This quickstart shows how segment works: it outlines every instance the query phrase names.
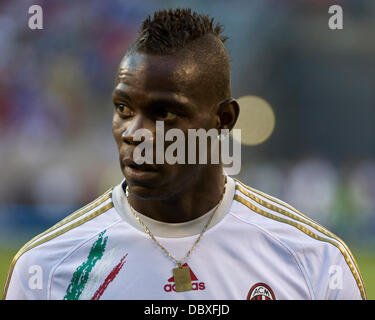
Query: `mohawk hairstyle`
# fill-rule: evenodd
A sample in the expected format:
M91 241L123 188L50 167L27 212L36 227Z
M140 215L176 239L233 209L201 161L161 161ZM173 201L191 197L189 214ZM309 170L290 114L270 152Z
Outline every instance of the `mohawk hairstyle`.
M170 54L175 52L184 47L189 43L208 34L214 35L224 43L228 38L222 35L223 27L220 23L214 23L214 19L206 15L202 15L192 11L189 7L185 9L171 9L154 12L153 19L149 14L142 24L136 42L136 47L137 51L153 54Z

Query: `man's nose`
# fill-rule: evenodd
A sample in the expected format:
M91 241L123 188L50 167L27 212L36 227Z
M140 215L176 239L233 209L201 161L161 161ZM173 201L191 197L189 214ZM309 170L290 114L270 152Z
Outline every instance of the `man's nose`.
M122 134L122 138L124 142L128 144L132 144L136 145L146 140L153 140L155 128L155 123L144 117L140 115L136 115L128 125L125 130Z

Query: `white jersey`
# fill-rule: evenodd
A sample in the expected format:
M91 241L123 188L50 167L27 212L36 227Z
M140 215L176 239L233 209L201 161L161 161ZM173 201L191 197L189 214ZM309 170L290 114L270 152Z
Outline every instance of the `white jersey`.
M144 300L177 299L247 299L251 300L290 299L366 299L364 284L355 260L344 242L321 226L287 204L247 186L228 176L225 194L210 226L185 263L189 266L193 291L176 292L172 270L177 265L147 235L132 214L121 183L90 204L70 215L54 226L30 241L17 253L12 263L4 289L4 298L9 299L136 299ZM195 241L215 208L199 218L185 223L162 223L139 214L141 218L162 245L177 259L184 257Z

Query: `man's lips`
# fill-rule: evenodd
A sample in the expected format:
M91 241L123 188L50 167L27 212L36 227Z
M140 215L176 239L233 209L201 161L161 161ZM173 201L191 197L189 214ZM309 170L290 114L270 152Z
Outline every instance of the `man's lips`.
M144 181L144 182L156 179L159 177L160 172L156 169L154 165L148 164L137 164L131 159L126 159L123 161L124 167L124 174L127 179L134 182L140 182Z
M155 165L145 163L143 164L137 164L134 160L130 158L127 158L123 160L123 164L126 166L136 170L143 171L158 171Z

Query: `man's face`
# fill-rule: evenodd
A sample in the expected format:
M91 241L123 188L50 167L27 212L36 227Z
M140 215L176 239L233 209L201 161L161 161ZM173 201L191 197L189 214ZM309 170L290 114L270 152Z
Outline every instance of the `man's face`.
M121 169L132 191L139 197L151 199L161 199L170 197L183 189L191 179L199 171L200 165L186 164L157 164L138 166L134 163L133 151L141 141L133 141L135 131L139 129L146 129L152 133L155 159L156 121L164 121L164 131L174 128L181 129L186 138L188 129L197 129L202 128L206 130L216 127L217 123L216 108L211 105L205 93L204 86L199 77L199 65L187 57L170 55L166 56L159 56L134 53L122 59L119 69L119 75L113 93L113 100L115 107L112 128L113 134L118 147ZM172 142L164 142L163 152Z

